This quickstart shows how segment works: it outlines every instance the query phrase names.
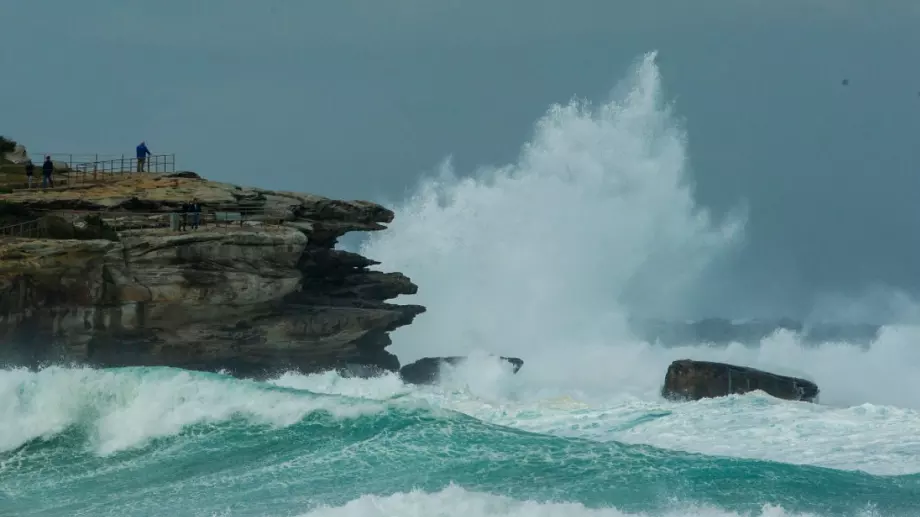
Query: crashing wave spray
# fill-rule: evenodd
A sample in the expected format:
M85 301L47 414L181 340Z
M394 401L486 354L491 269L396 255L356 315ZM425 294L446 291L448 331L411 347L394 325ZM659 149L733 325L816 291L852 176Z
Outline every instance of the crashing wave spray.
M596 107L580 101L553 106L536 126L532 141L524 146L516 164L479 170L473 177L457 178L447 162L437 177L425 179L414 196L402 206L389 230L372 236L361 252L410 275L421 287L413 302L426 305L430 311L396 336L394 350L405 362L422 356L467 353L477 349L523 356L532 371L537 353L553 351L563 356L573 355L573 346L603 345L627 338L625 319L637 311L675 311L686 301L682 296L707 263L734 242L741 226L734 219L718 225L696 205L685 176L687 161L685 136L661 100L661 81L653 52L643 58L621 88L623 96Z
M904 360L920 353L913 344L920 329L887 329L869 349L832 343L816 348L803 345L797 335L784 333L764 340L760 346L662 348L630 337L623 323L628 316L675 313L692 301L693 282L707 262L722 257L739 241L742 219L732 218L717 224L696 206L686 179L687 157L685 136L661 99L661 83L654 52L644 56L610 102L594 107L580 101L552 107L536 126L532 141L524 146L517 163L478 171L472 177L456 178L447 163L436 177L423 180L414 196L396 208L397 216L389 230L372 235L361 252L409 275L421 288L410 301L428 306L428 312L395 333L393 350L405 363L423 356L468 354L479 351L521 356L527 364L512 381L536 392L594 392L605 397L618 393L656 399L667 363L680 357L724 361L809 377L821 386L821 402L837 405L869 403L920 408L913 394L920 390L920 363ZM493 371L481 364L470 364L465 375L467 384L486 381L490 391L498 383Z

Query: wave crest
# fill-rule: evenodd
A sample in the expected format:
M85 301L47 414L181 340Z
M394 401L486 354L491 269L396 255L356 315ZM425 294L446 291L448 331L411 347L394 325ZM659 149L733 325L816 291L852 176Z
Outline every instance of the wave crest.
M108 370L51 367L35 372L22 369L0 371L0 452L10 451L36 439L49 439L75 427L82 427L87 433L93 450L101 456L143 446L154 439L178 434L190 425L222 423L237 418L246 419L250 424L283 427L297 423L310 413L322 411L339 418L351 418L383 410L384 404L367 401L349 401L343 398L288 391L263 384L235 379L220 375L164 368L131 368Z

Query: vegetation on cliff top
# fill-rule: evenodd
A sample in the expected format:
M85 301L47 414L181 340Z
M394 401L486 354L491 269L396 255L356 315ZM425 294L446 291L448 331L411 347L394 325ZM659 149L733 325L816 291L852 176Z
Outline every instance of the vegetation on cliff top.
M0 193L8 193L12 191L11 185L22 183L24 174L24 168L20 165L13 164L4 157L5 153L14 151L17 145L17 142L1 135L0 136Z
M0 154L11 152L15 150L17 142L1 135L0 136Z

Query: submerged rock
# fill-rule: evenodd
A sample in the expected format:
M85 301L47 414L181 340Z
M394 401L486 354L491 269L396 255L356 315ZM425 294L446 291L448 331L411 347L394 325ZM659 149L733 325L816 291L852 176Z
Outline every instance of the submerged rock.
M662 396L672 399L696 400L760 390L780 399L813 402L820 392L817 385L810 381L798 378L778 375L752 368L716 362L685 360L675 361L669 366L662 389Z
M405 275L368 270L376 262L334 247L338 237L352 230L381 230L394 214L382 206L362 201L338 201L308 194L271 191L208 181L189 175L171 177L149 174L126 174L99 184L72 189L16 191L0 196L1 211L13 222L42 218L47 230L42 238L0 237L0 365L34 366L51 363L78 363L102 366L171 366L259 377L285 370L316 372L355 363L397 372L400 362L384 349L390 344L389 332L410 323L425 307L385 303L402 294L414 294L417 288ZM169 215L194 197L202 203L206 224L197 230L174 231L169 228ZM215 211L233 212L235 206L262 225L215 224L207 217Z
M400 376L404 382L415 384L430 384L436 382L438 376L442 365L445 364L456 365L468 359L467 357L461 356L452 356L448 357L426 357L402 367L399 371ZM523 360L517 358L500 356L499 359L507 362L512 365L513 373L517 373L523 364Z

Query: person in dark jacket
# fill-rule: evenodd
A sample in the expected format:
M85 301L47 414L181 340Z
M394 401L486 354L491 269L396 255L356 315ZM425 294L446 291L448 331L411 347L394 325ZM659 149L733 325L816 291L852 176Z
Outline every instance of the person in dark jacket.
M189 206L189 210L191 218L191 223L192 229L198 229L200 221L201 206L197 198L194 198L192 202Z
M200 222L200 218L201 206L197 198L195 198L190 202L183 203L180 225L180 231L185 231L189 224L192 229L198 229Z
M42 168L43 177L42 182L42 187L46 188L50 185L53 189L54 185L52 176L54 169L54 165L51 160L50 156L46 156Z
M25 167L25 171L27 178L27 186L31 189L32 187L34 171L34 165L30 158L26 160Z
M146 145L146 143L142 141L136 148L137 164L137 173L144 172L144 166L147 156L152 155Z
M187 225L189 214L190 203L184 201L181 206L181 210L179 226L179 231L186 231Z

